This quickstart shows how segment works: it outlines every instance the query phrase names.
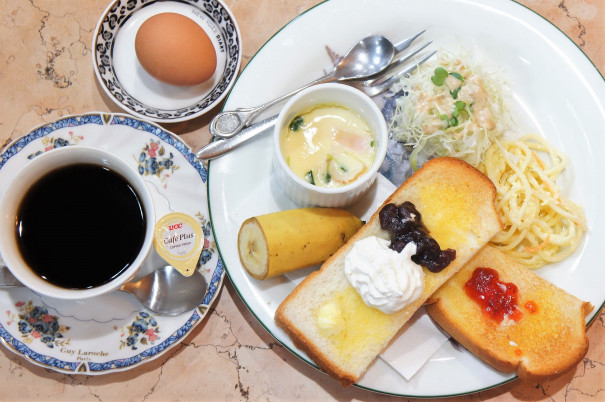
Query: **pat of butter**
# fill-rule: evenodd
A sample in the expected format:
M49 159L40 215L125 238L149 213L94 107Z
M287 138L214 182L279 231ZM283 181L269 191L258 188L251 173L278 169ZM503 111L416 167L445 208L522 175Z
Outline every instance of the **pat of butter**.
M155 227L154 246L159 255L186 277L194 273L202 251L204 242L204 235L200 225L192 216L182 213L171 213L158 220Z
M321 306L318 310L317 317L317 323L319 328L323 331L330 335L334 335L339 333L343 330L345 325L344 320L342 316L341 310L338 304L334 302L331 302Z

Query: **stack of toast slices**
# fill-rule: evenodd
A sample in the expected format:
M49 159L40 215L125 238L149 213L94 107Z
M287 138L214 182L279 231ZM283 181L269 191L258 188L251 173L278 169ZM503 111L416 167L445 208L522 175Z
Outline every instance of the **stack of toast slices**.
M275 315L275 323L286 332L297 348L305 352L319 367L344 386L356 383L380 353L419 307L427 303L430 316L464 346L498 370L507 371L518 369L519 376L530 378L550 376L576 364L587 351L584 318L593 307L556 288L521 266L508 269L514 262L504 258L497 250L485 246L502 227L495 205L496 190L492 182L477 169L457 158L441 157L428 161L394 192L351 239L294 289L278 308ZM388 203L399 205L406 201L412 202L421 215L424 225L443 250L448 248L456 250L456 258L442 271L435 273L426 270L424 290L420 298L393 314L387 314L366 305L346 277L344 271L345 258L355 242L372 235L390 240L390 234L381 228L378 213ZM501 328L494 324L459 288L476 262L476 258L502 272L502 276L519 287L522 298L529 297L539 308L538 312L517 323ZM318 324L318 311L327 304L337 305L345 326L338 331L325 331ZM574 351L573 355L548 367L549 355L556 354L551 348ZM557 342L546 344L548 337L555 337ZM510 356L512 344L517 345ZM525 296L528 289L532 292Z

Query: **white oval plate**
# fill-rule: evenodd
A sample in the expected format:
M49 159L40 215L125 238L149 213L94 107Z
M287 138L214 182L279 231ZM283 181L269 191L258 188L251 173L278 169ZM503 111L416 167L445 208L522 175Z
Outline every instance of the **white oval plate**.
M254 57L241 74L225 105L225 110L261 104L319 76L332 64L324 46L343 54L359 39L370 34L384 34L395 42L427 28L419 43L432 39L437 46L454 50L461 46L504 68L503 74L513 83L514 101L522 131L539 133L569 156L570 164L560 182L566 194L585 208L589 229L581 246L573 256L558 264L553 264L538 271L540 275L596 307L588 318L592 320L604 302L602 259L602 246L605 242L605 216L601 211L605 201L600 164L597 155L605 146L605 82L595 67L573 42L547 21L527 8L509 0L427 0L423 1L379 0L332 0L320 4L292 21L274 36ZM299 357L313 364L273 322L275 309L307 271L261 282L250 278L244 271L238 257L236 239L242 221L252 215L295 207L283 195L272 179L271 157L272 137L268 134L210 163L208 187L211 216L219 249L229 275L240 295L252 312L272 335ZM357 385L378 392L411 397L442 397L476 392L511 381L516 376L501 374L491 369L465 350L447 342L409 382L399 375L379 358ZM364 205L355 206L360 214L366 212L378 195L371 193ZM402 180L387 168L382 172L393 182L398 183Z
M232 87L240 67L242 54L241 35L237 24L229 9L220 0L191 0L186 2L168 1L151 1L140 0L126 2L116 1L109 5L98 22L93 39L93 63L95 72L101 86L110 98L125 111L145 119L160 122L176 122L188 120L200 116L218 104L226 95ZM134 52L134 45L136 34L142 23L152 16L164 12L178 13L195 21L209 36L217 53L217 68L214 75L206 82L196 86L180 87L163 83L153 78L143 69Z
M161 316L143 309L131 295L118 292L79 301L64 301L40 296L26 288L0 289L0 342L10 350L42 367L69 374L95 375L127 370L158 357L177 344L202 320L217 297L224 278L223 264L218 255L213 233L210 226L205 185L207 172L188 147L173 134L156 125L121 114L91 113L67 117L39 127L5 147L0 156L0 195L17 172L38 154L60 147L85 145L110 151L132 164L139 171L152 194L157 219L172 211L186 213L198 220L205 236L205 242L198 266L209 286L203 301L196 309L176 316ZM137 278L167 264L153 251L151 257L143 266ZM62 213L65 211L48 211L48 213ZM111 252L109 239L107 252Z

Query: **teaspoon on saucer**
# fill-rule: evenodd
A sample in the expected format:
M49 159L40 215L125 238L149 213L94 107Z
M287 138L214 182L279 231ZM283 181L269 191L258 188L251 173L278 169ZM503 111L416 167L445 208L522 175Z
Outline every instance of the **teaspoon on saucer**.
M119 290L134 295L143 306L152 311L164 315L178 315L193 309L203 301L207 288L206 281L200 272L196 271L189 277L184 276L171 266L167 265L152 272L136 282L129 282L123 285ZM25 287L12 274L7 267L0 265L0 288Z

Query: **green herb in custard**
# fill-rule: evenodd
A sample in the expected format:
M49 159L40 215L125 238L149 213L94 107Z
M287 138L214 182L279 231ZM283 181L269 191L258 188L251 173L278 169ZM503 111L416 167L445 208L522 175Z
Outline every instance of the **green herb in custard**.
M306 180L310 183L310 184L315 185L315 183L314 176L312 171L308 171L305 175Z
M304 120L302 116L297 116L290 122L289 127L290 131L292 131L294 132L300 129L304 123Z

